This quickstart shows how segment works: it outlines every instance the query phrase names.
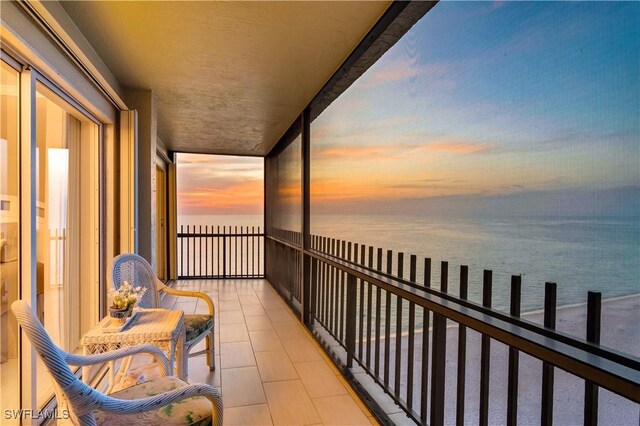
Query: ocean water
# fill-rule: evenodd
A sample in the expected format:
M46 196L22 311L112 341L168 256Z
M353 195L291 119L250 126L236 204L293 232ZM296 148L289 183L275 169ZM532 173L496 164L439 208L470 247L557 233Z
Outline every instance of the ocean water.
M314 215L312 219L311 229L313 234L335 238L394 251L394 271L398 252L403 252L405 257L404 276L408 276L409 255L414 254L418 256L417 282L423 282L422 266L424 257L432 258L432 285L439 289L440 261L449 262L449 293L458 294L459 266L469 266L469 299L479 303L481 299L483 269L493 270L493 307L502 310L509 309L510 275L522 275L522 308L525 312L543 308L544 282L557 282L558 306L585 302L589 291L599 291L605 299L640 293L640 217L617 218L611 217L532 217L468 218L377 215ZM230 216L180 216L178 225L263 226L262 216L248 215Z

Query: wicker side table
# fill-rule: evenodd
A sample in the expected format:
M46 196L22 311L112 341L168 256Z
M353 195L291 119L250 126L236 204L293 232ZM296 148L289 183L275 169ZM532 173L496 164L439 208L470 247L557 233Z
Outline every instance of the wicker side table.
M106 317L82 337L83 354L87 355L106 352L118 349L122 347L128 347L143 344L153 344L165 352L172 368L176 367L179 377L183 378L186 369L182 347L185 341L185 332L183 320L184 313L180 310L150 309L142 309L137 312L136 317L131 320L121 332L105 332L104 330L110 322L110 316ZM115 365L110 362L109 369L110 388L122 378L129 366L130 360L122 364L118 372L115 371ZM88 367L83 367L83 380L88 381L89 371Z

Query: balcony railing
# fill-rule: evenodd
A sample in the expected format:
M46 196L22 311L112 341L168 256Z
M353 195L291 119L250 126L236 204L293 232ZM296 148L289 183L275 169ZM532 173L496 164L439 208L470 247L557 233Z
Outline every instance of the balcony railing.
M600 294L588 293L587 322L584 340L556 331L556 284L546 282L544 302L544 324L540 325L521 318L521 277L512 275L509 314L492 309L492 270L483 270L482 305L468 300L469 268L462 265L458 273L459 295L448 294L450 277L448 262L440 263L439 290L432 282L432 264L429 258L418 260L417 256L408 256L408 272L404 254L319 236L311 236L310 247L305 251L295 243L301 238L283 240L269 235L267 239L267 277L295 310L301 313L307 325L352 381L357 382L364 373L418 424L444 425L446 412L455 412L455 424L462 424L470 420L469 399L477 393L473 416L481 426L490 423L489 405L496 403L490 391L499 375L491 374L499 369L507 372L504 378L506 412L505 423L515 425L518 419L518 389L522 392L521 373L531 377L531 371L523 371L520 360L530 365L533 356L541 366L539 380L525 385L538 386L539 410L536 415L542 424L551 424L554 416L555 374L560 368L582 383L584 395L579 404L585 424L598 424L599 388L605 388L634 403L640 402L640 359L600 346ZM477 391L468 395L468 343L479 344ZM501 343L507 346L506 365L497 365L492 352ZM298 273L302 255L309 275ZM419 266L424 278L422 284L417 282Z
M211 226L181 225L177 237L178 278L183 279L204 278L213 279L236 278L264 278L264 262L263 258L264 236L259 226Z

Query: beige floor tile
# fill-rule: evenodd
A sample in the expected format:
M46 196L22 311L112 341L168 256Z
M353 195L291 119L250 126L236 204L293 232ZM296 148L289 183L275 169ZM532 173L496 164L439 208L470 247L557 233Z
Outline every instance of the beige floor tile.
M191 353L199 352L200 351L205 350L206 346L206 339L203 339L191 349ZM219 351L220 346L219 337L219 333L215 331L217 326L214 326L214 348L216 352Z
M370 425L368 418L360 409L357 403L347 394L342 396L335 396L313 399L313 402L324 424L329 425Z
M219 305L218 303L218 308L220 312L235 311L241 311L241 307L240 303L237 299L235 300L220 300Z
M293 313L287 308L277 308L275 309L266 309L267 315L270 318L272 322L293 322L297 321Z
M280 339L283 345L292 362L296 363L300 362L317 361L321 361L323 359L317 348L306 338L296 338L294 339Z
M200 291L201 285L202 284L200 280L190 280L186 281L181 281L181 285L179 289L182 290L196 291Z
M274 289L270 288L264 288L262 289L254 289L255 294L262 300L267 299L271 299L275 301L279 296L277 292Z
M262 304L266 310L279 309L286 309L286 304L279 296L275 295L276 296L270 295L262 295L262 297L259 293L257 294L260 299Z
M221 357L222 361L221 368L235 368L240 367L255 366L256 364L251 344L250 342L230 342L230 343L221 343Z
M337 378L344 382L343 383L349 394L352 398L357 403L360 408L368 417L373 415L372 414L368 408L353 389L346 381L347 380L343 377L341 376Z
M239 301L239 297L236 290L235 289L227 290L219 290L218 295L219 303L226 302L237 302Z
M218 292L217 288L215 289L211 289L204 287L200 290L203 292L207 294L214 302L215 303L217 303L218 299Z
M237 284L236 286L237 294L240 296L241 300L243 296L255 296L255 293L253 287L248 283L240 285Z
M224 425L253 425L257 426L268 425L273 425L268 406L267 404L256 404L258 405L253 405L238 407L224 409Z
M239 300L242 306L249 305L262 305L260 300L254 293L251 295L241 295L239 296Z
M220 314L220 323L221 325L244 324L244 316L242 311L221 311Z
M261 304L242 304L241 302L242 310L245 316L249 317L250 316L262 316L267 315L266 311L264 309Z
M235 324L231 325L220 325L220 342L223 343L245 341L249 341L249 336L245 324Z
M266 399L259 373L257 367L244 367L240 368L225 369L221 371L222 388L222 392L225 408L229 408L241 406L265 403Z
M321 349L320 348L320 352L324 359L327 364L333 373L335 375L339 377L343 377L342 373L341 372L335 364L331 361L326 353Z
M195 357L189 359L188 378L189 383L206 383L216 387L221 386L220 363L222 359L218 356L214 356L215 360L216 370L210 371L206 361L206 355L203 355Z
M277 322L273 323L273 327L278 335L281 339L304 338L308 336L303 327L302 324L294 322Z
M283 351L284 349L279 339L277 334L272 330L265 331L249 331L249 334L252 345L255 352L272 351L279 350Z
M299 363L293 364L297 371L311 398L344 395L348 395L348 392L341 382L335 375L331 369L324 360L320 361L316 361Z
M245 320L247 327L248 331L262 331L273 330L272 323L266 315L264 316L246 317Z
M210 314L209 306L208 306L207 302L201 299L193 299L198 301L196 303L195 312L193 313L202 314ZM215 308L215 303L214 306Z
M215 345L217 371L209 372L204 355L191 358L189 362L189 378L191 382L208 383L221 389L225 405L225 424L292 424L304 424L311 425L327 421L319 415L314 402L319 401L320 408L333 402L328 397L340 396L350 398L353 404L358 405L366 421L371 414L333 367L310 335L270 284L264 280L215 280L209 286L206 281L193 283L203 291L210 291L216 305ZM199 301L177 298L178 307L192 313L200 308ZM346 413L344 422L349 423L350 414ZM205 348L202 342L193 351ZM338 404L347 404L342 400L336 400ZM329 413L336 417L340 413Z
M172 309L173 306L176 301L177 297L178 296L170 295L165 295L161 300L161 307L165 309Z
M274 424L289 425L299 425L319 423L321 419L316 410L311 400L308 396L302 383L300 380L291 380L265 383L264 387L267 399Z
M176 310L180 310L184 311L185 314L191 314L195 313L196 302L192 301L188 301L184 300L187 298L178 298L172 309Z
M284 351L280 350L281 351L261 352L255 353L256 360L262 381L267 382L297 379L298 377L296 370Z

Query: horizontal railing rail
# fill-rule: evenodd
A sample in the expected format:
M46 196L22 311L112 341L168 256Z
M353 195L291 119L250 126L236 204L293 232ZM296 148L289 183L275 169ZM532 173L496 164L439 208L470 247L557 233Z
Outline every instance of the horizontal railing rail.
M472 302L456 298L433 289L419 289L404 280L389 278L381 274L372 274L370 270L310 249L307 253L317 260L401 297L406 300L428 309L432 312L443 316L544 361L552 363L573 374L592 381L597 384L634 401L640 403L640 360L619 353L608 348L593 344L516 317L508 316L496 311L488 310Z
M468 300L468 267L463 265L459 272L459 295L449 294L448 262L440 262L440 289L432 286L431 258L424 258L423 283L417 283L417 257L412 255L405 259L404 254L344 241L311 235L311 248L306 250L291 242L268 236L268 244L309 259L308 275L298 281L305 282L303 316L316 337L349 373L357 364L397 404L417 423L439 425L445 424L445 397L451 382L449 360L455 367L455 395L446 397L455 400L455 423L462 424L468 419L467 368L470 342L467 331L480 333L478 376L477 424L489 424L490 381L492 369L504 367L492 365L492 341L508 347L505 424L517 424L521 355L527 354L542 363L538 390L540 423L551 424L554 413L555 380L554 371L560 369L584 381L584 398L581 409L585 424L598 424L599 388L607 389L635 403L640 403L640 359L600 345L600 294L589 292L585 340L556 330L556 284L546 282L543 325L521 318L521 276L512 276L509 314L492 308L492 271L483 270L482 304ZM271 281L277 287L281 278L272 273ZM408 277L404 276L405 260L409 260ZM448 330L452 324L457 327L457 336ZM300 256L288 260L302 264Z
M178 279L204 278L213 279L238 278L264 278L264 235L258 226L209 226L181 225L177 237Z

